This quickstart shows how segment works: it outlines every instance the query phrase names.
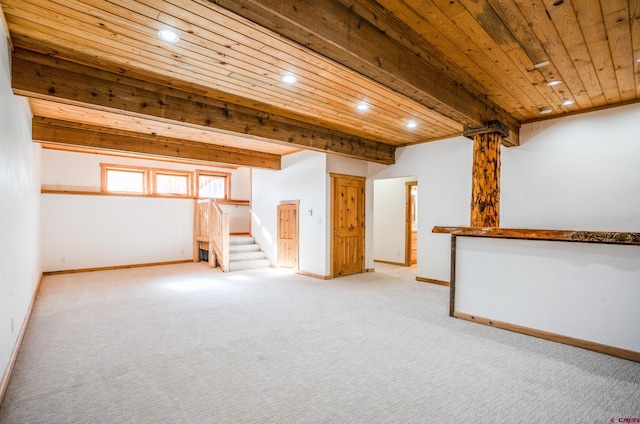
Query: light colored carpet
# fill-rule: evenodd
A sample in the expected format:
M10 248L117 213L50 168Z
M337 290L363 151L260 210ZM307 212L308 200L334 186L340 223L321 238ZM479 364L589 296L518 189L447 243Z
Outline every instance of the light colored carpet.
M271 269L224 274L199 263L53 276L45 277L0 415L0 423L272 423L605 423L625 417L640 417L640 364L448 317L448 288L414 281L415 270L376 264L377 272L323 281Z

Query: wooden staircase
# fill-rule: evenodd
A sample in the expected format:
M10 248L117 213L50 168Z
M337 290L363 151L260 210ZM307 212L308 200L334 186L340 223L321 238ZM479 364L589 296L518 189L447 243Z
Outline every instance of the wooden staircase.
M229 239L229 271L234 271L269 267L270 263L265 254L252 236L231 236Z
M229 219L228 214L223 212L215 199L196 199L194 207L194 262L201 261L200 250L207 251L209 267L221 266L223 272L269 267L270 263L265 254L252 236L229 236Z

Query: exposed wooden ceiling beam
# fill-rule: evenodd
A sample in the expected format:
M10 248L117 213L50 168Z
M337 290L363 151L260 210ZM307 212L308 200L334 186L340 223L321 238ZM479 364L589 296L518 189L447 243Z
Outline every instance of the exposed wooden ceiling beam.
M120 130L41 117L33 117L32 136L34 141L120 152L126 152L163 157L167 157L210 162L217 162L277 170L281 169L281 157L275 154L259 152L243 149L222 147L206 143L169 138Z
M395 160L395 147L390 145L278 116L179 90L36 53L16 48L12 58L12 83L15 93L23 96L84 105L97 109L113 111L135 116L150 117L157 120L178 122L182 125L207 128L255 139L274 142L391 165Z
M470 128L485 126L487 121L500 120L510 128L510 136L504 139L504 144L517 145L519 141L519 122L497 105L487 98L484 93L474 92L469 88L455 82L404 46L336 0L324 0L285 2L278 0L201 0L216 4L277 33L415 100L447 117ZM420 44L422 40L416 39L411 42Z

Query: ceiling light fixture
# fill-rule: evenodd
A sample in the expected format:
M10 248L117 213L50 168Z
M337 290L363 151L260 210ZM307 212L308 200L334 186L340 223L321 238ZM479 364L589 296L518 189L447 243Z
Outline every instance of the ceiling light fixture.
M639 59L638 57L637 62L640 63L640 58Z
M370 105L366 102L362 101L357 104L356 109L363 112L369 109L370 107Z
M411 120L407 122L406 127L410 129L414 129L418 126L417 122Z
M563 99L562 106L566 106L574 104L574 100L570 99L565 99L564 101Z
M298 80L298 79L295 75L291 74L287 74L282 76L281 81L285 83L286 84L295 84Z
M551 63L548 61L544 61L542 62L541 62L534 64L534 68L538 69L539 68L549 65Z
M169 42L174 43L178 41L179 40L179 36L174 31L166 29L165 29L158 31L158 37L163 40Z
M547 114L553 111L552 110L550 107L542 107L544 108L540 108L539 111L540 114Z
M547 85L551 87L556 86L562 84L562 81L560 80L554 80L547 83Z

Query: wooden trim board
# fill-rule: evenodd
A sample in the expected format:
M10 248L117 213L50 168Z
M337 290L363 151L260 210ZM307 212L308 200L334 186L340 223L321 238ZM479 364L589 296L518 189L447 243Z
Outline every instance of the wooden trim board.
M23 322L17 339L13 349L6 369L0 382L0 406L4 399L15 364L28 326L37 295L40 289L44 274L41 274L35 288Z
M329 275L326 275L324 276L300 270L297 270L296 273L301 275L323 280L328 280L333 278Z
M450 287L450 283L445 281L417 276L415 277L416 281L429 283L439 285Z
M454 311L453 317L481 324L519 333L581 348L637 362L640 362L640 352L638 352L571 337L536 329L494 320L465 313Z
M559 230L532 229L487 227L457 227L435 226L432 230L433 233L442 234L450 234L454 236L485 237L496 238L537 240L588 243L614 244L631 245L640 245L640 232L603 231Z
M163 262L147 263L138 264L122 265L102 267L91 268L75 269L55 271L50 271L42 273L46 276L51 275L65 274L87 272L102 271L123 269L153 266L170 265L177 264L190 263L195 261L192 259L188 259L184 260L168 261Z
M406 264L402 262L398 262L388 261L384 260L374 259L374 263L381 263L388 264L396 266L408 267L407 266Z
M201 199L198 197L193 196L154 194L136 194L116 193L97 191L85 190L67 189L47 188L50 186L42 186L41 191L42 194L56 194L79 195L101 196L132 197L155 198L184 199ZM222 199L216 199L217 203L221 205L242 206L250 206L250 200Z

